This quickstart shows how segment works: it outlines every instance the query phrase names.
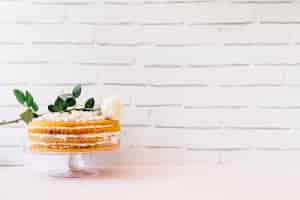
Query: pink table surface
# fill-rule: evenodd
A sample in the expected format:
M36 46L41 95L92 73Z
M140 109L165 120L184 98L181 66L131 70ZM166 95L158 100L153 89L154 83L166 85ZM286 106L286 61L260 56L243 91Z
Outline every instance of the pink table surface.
M237 200L270 199L274 200L281 199L287 200L294 199L300 200L300 162L293 162L289 163L273 162L256 163L252 161L221 164L177 165L147 166L127 166L104 169L100 175L96 177L88 179L57 179L48 177L44 174L33 172L23 167L10 168L6 167L0 168L0 200L18 200L23 199L38 200L69 199L73 200L92 199L126 199L130 200L153 199L189 199L222 200Z

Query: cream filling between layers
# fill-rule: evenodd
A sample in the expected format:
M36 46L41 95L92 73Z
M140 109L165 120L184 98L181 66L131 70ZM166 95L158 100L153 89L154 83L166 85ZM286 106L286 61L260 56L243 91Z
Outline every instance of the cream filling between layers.
M91 138L104 137L104 138L116 136L120 135L120 132L103 132L99 133L83 134L55 134L41 133L35 134L37 133L31 133L28 135L33 136L34 136L42 138L56 138L60 139L75 138Z
M42 120L51 121L66 121L64 122L73 121L93 121L100 120L104 119L104 116L100 115L101 113L96 111L92 112L80 111L73 111L70 113L66 112L60 113L49 113L42 116L34 120L37 121L44 121Z
M82 129L95 128L105 128L114 127L114 126L110 124L111 125L103 125L87 126L79 126L71 127L55 126L31 126L30 125L29 130L38 129L72 129L70 130L76 129L74 130L78 129Z
M74 146L83 147L94 146L101 145L118 144L120 141L120 136L114 136L109 140L104 141L93 143L94 144L80 143L68 143L64 144L56 143L37 142L33 142L33 141L28 142L29 147L30 146L34 145L51 146L62 146L60 145L67 146Z

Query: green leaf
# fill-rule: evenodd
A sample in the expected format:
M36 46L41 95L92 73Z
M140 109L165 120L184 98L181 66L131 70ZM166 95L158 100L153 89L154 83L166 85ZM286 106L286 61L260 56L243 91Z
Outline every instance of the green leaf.
M60 97L57 97L57 98L54 105L57 109L60 113L61 112L64 111L65 107L65 105L66 105L64 100Z
M60 97L64 100L68 99L69 98L74 98L72 94L68 93L63 94L58 96Z
M66 109L67 107L71 107L76 105L76 98L72 96L74 95L70 94L66 93L68 94L63 94L58 97L60 97L64 100L66 105L65 104Z
M13 91L16 98L18 102L24 105L24 104L26 100L25 94L20 90L18 89L14 89Z
M33 97L29 91L26 91L26 97L25 95L26 101L26 103L28 107L32 107L34 103L34 101Z
M81 95L82 89L81 85L78 85L74 87L72 93L73 97L77 98Z
M33 101L32 108L34 112L37 112L39 110L39 106L37 105L35 101Z
M33 113L33 118L38 118L40 115L36 113Z
M74 98L68 98L67 100L66 98L66 102L65 100L67 107L71 107L76 105L76 99Z
M94 107L95 105L95 99L93 98L91 98L87 100L85 104L85 108L88 109L90 109Z
M20 115L21 119L27 124L28 124L32 121L33 117L33 112L29 109L28 108L25 112Z
M49 111L52 112L58 112L58 109L53 105L49 105L48 108Z

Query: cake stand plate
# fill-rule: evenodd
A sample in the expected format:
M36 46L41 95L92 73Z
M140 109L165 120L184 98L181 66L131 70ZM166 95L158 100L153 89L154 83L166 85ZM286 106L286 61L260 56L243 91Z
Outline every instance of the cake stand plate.
M97 176L98 173L93 171L81 169L82 170L71 170L59 171L61 170L53 171L49 171L49 173L48 173L50 177L59 178L84 178Z
M88 177L97 176L97 171L92 169L86 168L84 162L82 158L82 154L78 153L70 153L72 154L67 154L68 158L68 164L67 169L59 170L48 171L49 176L57 178L84 178Z
M31 154L46 155L44 156L58 155L67 156L67 163L62 167L58 169L49 169L48 168L47 173L50 177L61 178L84 178L93 177L98 175L100 170L98 169L88 168L85 164L84 160L83 159L83 155L91 154L86 152L80 153L45 153L31 152Z

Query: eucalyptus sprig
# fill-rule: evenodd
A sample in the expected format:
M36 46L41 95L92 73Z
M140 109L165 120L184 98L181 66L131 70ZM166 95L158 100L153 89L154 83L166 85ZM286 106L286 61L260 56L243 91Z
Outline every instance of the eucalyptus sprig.
M26 110L22 113L20 115L20 119L11 121L16 123L20 121L24 121L27 124L31 122L33 118L35 118L39 116L37 113L39 109L39 107L35 100L30 92L26 90L25 92L19 89L14 89L13 91L16 98L18 102L26 108ZM3 123L5 123L4 121Z
M93 109L95 105L95 99L93 98L89 98L85 103L83 108L78 108L76 107L78 99L81 96L82 92L82 86L80 85L76 85L73 89L71 93L67 93L59 95L56 99L54 103L48 106L48 110L51 112L69 112L73 110L86 111L93 111Z
M83 107L79 107L75 105L77 105L78 98L81 96L82 90L82 86L80 85L76 85L71 92L72 93L67 93L59 95L56 99L54 103L48 106L48 110L51 112L70 112L74 110L79 111L99 111L102 109L98 108L94 108L95 106L95 100L94 98L90 98L86 100ZM31 93L27 90L23 91L19 89L14 89L13 92L16 99L25 109L25 111L19 115L20 118L14 120L6 121L0 121L0 125L4 125L18 123L22 121L28 124L35 118L42 116L36 112L40 111L39 110L39 107Z

